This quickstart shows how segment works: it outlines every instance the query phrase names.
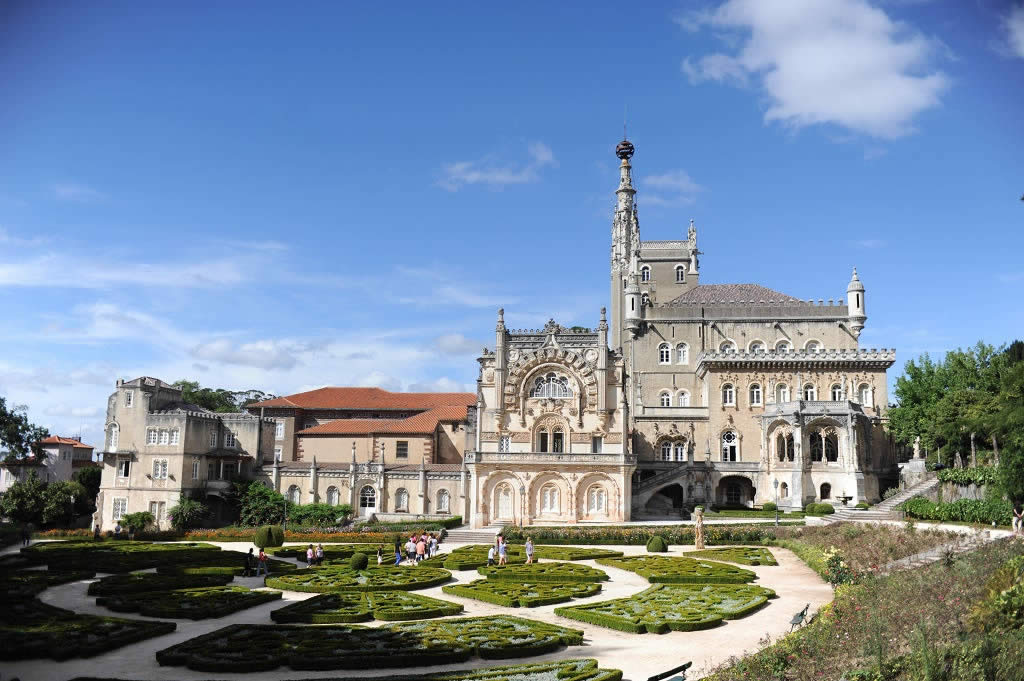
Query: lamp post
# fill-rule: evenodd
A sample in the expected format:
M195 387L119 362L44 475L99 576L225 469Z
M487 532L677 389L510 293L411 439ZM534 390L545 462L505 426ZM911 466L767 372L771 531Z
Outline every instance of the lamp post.
M773 485L775 492L775 526L777 527L779 524L778 498L778 492L779 482L777 478L773 480Z
M287 496L282 496L283 504L283 514L284 512L283 521L283 531L287 531L287 502L288 504Z

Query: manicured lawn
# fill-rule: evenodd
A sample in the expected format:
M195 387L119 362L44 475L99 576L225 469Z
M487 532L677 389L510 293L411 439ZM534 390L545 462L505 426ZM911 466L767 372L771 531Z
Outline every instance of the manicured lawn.
M646 578L652 583L679 584L706 584L717 583L742 584L756 580L756 573L730 565L707 560L681 557L649 556L632 556L634 557L600 559L596 562L600 564L632 571Z
M574 598L583 598L595 595L601 591L601 584L591 582L569 583L522 583L518 581L501 579L484 579L465 584L455 584L442 587L444 592L453 595L460 596L507 607L534 607L567 602Z
M760 547L723 547L685 553L685 557L704 558L730 562L753 566L762 565L774 566L778 564L774 557L768 549Z
M271 612L271 620L280 623L334 624L341 623L353 623L374 620L394 621L428 619L461 614L464 609L462 605L402 591L383 591L379 592L359 592L325 593L303 601L299 601Z
M443 584L451 579L451 572L440 568L423 566L374 566L358 572L346 566L338 565L301 569L288 574L268 577L264 582L268 587L293 591L322 593L348 591L411 590L427 588Z

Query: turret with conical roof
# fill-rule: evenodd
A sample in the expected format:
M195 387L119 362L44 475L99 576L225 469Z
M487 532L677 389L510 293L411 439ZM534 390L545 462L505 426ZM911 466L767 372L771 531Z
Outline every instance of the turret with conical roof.
M856 266L853 269L851 280L847 287L848 303L848 314L851 331L858 340L860 334L865 325L866 318L865 299L865 289L858 276Z

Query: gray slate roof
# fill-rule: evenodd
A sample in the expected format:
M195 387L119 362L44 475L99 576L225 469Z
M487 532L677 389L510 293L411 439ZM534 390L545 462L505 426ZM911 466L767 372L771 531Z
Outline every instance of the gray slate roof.
M701 284L673 299L669 304L711 304L735 302L756 303L760 302L783 303L800 303L805 301L756 284Z

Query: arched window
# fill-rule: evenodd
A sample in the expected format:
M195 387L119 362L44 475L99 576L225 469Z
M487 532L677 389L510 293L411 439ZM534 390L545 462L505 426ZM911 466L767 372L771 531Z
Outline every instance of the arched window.
M501 483L496 490L496 502L497 514L496 519L507 520L512 519L513 513L513 502L512 489L510 485L506 483Z
M738 438L734 431L728 430L723 433L722 438L722 461L738 461Z
M823 459L823 450L824 450L822 433L816 431L811 433L810 434L809 439L811 462L821 462Z
M838 459L838 438L836 433L828 433L824 439L824 449L826 462L836 462Z
M334 486L329 486L327 492L327 503L332 506L337 506L340 502L340 496L338 488Z
M300 504L301 500L301 495L299 487L296 485L292 485L288 488L287 495L288 501L294 504Z
M776 385L775 395L776 399L776 403L783 403L789 401L789 389L787 385L783 383L780 383Z
M359 504L361 509L372 509L376 507L376 490L371 486L367 485L360 490L359 499Z
M438 492L437 501L437 513L450 513L450 493L446 490L443 489Z
M736 352L736 344L730 340L725 340L720 345L720 352Z
M735 405L735 391L734 387L731 383L727 383L722 386L722 403L726 406L731 406Z
M679 343L676 347L676 360L678 364L688 364L688 347L687 343Z
M660 394L659 399L659 403L661 407L671 407L671 396L669 392L665 391Z
M750 343L749 348L749 352L753 353L760 352L765 352L765 346L764 342L759 340L755 340Z
M677 406L682 407L686 407L690 406L690 397L688 391L682 390L677 395Z
M671 349L669 343L661 343L658 348L659 352L659 364L669 364L671 361Z
M395 511L406 512L409 510L409 495L406 489L400 488L396 491L395 498Z
M603 514L607 513L607 494L603 486L599 485L592 485L587 492L587 512L592 515L597 514Z
M784 462L786 457L786 445L785 436L783 433L779 433L775 439L776 453L779 462Z
M803 391L803 395L802 400L813 401L817 399L817 394L816 387L812 384L809 383L804 385Z
M865 383L858 386L858 398L861 405L865 407L871 407L873 402L871 387Z
M640 273L642 282L649 282L651 278L651 267L644 265L646 266L641 267Z
M553 372L546 373L546 375L536 378L530 396L540 398L553 398L558 399L571 398L573 393L569 386L569 381L567 377L563 375L559 375Z
M821 342L814 340L809 340L805 345L805 350L808 352L819 352L821 349Z
M679 441L675 443L673 447L675 455L675 461L681 462L686 460L686 443L683 441Z
M842 401L842 387L838 384L833 384L830 389L830 396L832 401Z
M680 264L675 267L675 274L677 283L685 283L685 266Z
M788 461L795 461L795 440L792 432L786 436L786 454Z
M650 306L650 297L648 292L643 292L641 295L641 303L642 307Z
M107 452L116 452L119 445L119 427L117 423L111 423L108 429L108 443Z
M827 500L831 498L831 485L828 483L823 483L820 487L820 499L823 501Z
M762 403L762 396L761 385L754 383L749 386L749 401L752 406L760 406Z
M660 448L661 456L662 461L672 461L672 443L667 441L662 443Z
M789 494L789 488L787 483L783 482L779 488L779 494L780 498L788 498Z
M561 427L555 427L552 433L552 452L559 453L564 452L564 433Z
M786 352L790 351L792 346L788 340L779 340L776 345L775 348L777 352Z
M553 484L547 484L541 490L540 498L541 504L541 513L560 513L559 500L559 489Z

